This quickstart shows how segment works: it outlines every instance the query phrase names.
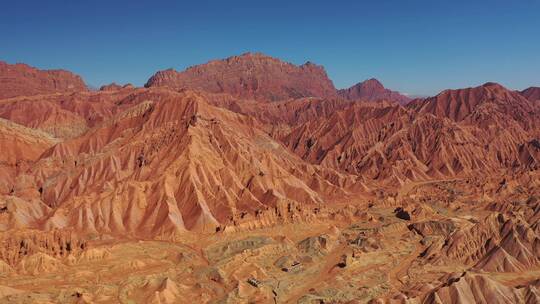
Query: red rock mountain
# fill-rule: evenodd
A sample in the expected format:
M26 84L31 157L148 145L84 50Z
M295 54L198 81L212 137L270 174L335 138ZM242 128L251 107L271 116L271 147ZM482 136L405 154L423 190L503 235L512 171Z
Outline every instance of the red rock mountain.
M540 87L530 87L520 92L524 97L528 99L533 101L537 101L540 100Z
M539 135L540 108L525 98L496 84L488 84L475 88L446 91L435 97L413 102L406 108L396 105L354 103L325 116L319 116L292 126L289 132L279 132L276 136L293 151L307 161L380 180L401 183L412 180L446 177L495 172L503 168L538 168L538 149L535 143Z
M270 223L275 220L269 208L289 203L317 206L327 197L346 194L346 184L352 185L357 178L309 164L292 154L261 130L256 120L208 104L203 96L191 91L179 93L153 88L122 93L122 91L89 93L82 94L68 103L96 103L94 108L64 108L66 97L57 96L40 105L82 121L92 117L101 117L85 125L87 129L80 133L78 125L61 123L62 118L56 117L52 129L73 127L79 135L50 147L49 141L36 146L35 150L51 147L37 158L32 153L33 166L25 174L35 178L26 179L24 183L10 184L14 178L4 180L4 194L38 196L50 210L47 221L39 224L42 211L34 213L39 217L28 219L28 225L47 229L73 227L80 231L154 236L163 233L174 233L187 230L202 231L215 231L216 226L232 224L243 211L251 214L241 219L257 221L251 216L256 213ZM4 110L32 106L23 99L10 101ZM19 120L22 124L33 125L33 121ZM48 131L49 127L43 128L38 123L37 128ZM107 215L111 207L116 211Z
M21 96L26 96L59 92L71 92L86 91L87 88L81 77L65 70L40 70L25 64L9 64L0 60L0 99Z
M371 101L382 100L395 101L401 104L405 104L412 100L408 96L403 95L398 92L387 89L376 79L373 78L359 83L347 89L343 89L338 91L338 95L346 99L353 100L366 100Z
M309 64L298 67L260 54L247 54L180 71L157 72L145 89L111 84L98 91L51 88L49 80L28 81L45 72L35 70L10 76L11 93L23 94L0 99L0 273L0 302L19 303L93 302L182 303L188 298L196 302L265 303L327 302L332 303L534 303L540 302L540 107L532 89L517 93L492 82L473 88L444 91L434 97L415 100L404 106L392 101L392 94L375 97L383 85L371 80L346 96L339 96L322 68Z
M298 66L258 53L247 53L240 56L231 57L223 60L217 60L189 68L182 72L178 72L172 69L158 72L147 81L146 87L166 86L176 89L184 88L197 89L213 93L228 93L234 96L246 99L254 99L264 101L274 101L292 98L309 97L331 97L336 96L336 91L332 82L328 77L323 67L309 62Z
M444 91L434 97L428 98L424 100L416 100L407 106L421 113L431 113L440 117L446 117L456 121L460 121L473 118L473 116L477 116L484 112L488 112L494 110L510 115L515 119L521 119L527 113L534 111L534 104L517 92L511 91L496 83L490 82L480 86L471 88Z

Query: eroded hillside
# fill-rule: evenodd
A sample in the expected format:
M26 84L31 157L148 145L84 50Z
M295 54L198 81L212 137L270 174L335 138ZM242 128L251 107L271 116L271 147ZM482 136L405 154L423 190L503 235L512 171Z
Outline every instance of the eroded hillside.
M372 82L338 93L322 68L310 63L299 67L261 54L247 54L194 67L182 72L158 72L144 88L113 84L96 91L54 80L59 74L33 69L2 90L0 102L0 300L12 303L536 303L540 302L540 125L540 107L533 89L517 93L493 82L472 88L444 91L436 96L401 105L406 98ZM0 69L0 79L16 75L11 70ZM43 77L42 87L34 87L37 76Z

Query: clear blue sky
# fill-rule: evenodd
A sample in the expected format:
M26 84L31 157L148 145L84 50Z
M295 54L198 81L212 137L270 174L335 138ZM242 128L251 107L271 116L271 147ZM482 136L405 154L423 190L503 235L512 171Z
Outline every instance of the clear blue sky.
M155 71L172 67L179 70L189 66L250 51L261 52L298 64L308 60L324 65L338 89L371 77L377 77L389 88L412 94L433 94L443 89L473 86L489 81L498 82L510 88L521 89L533 85L540 86L540 0L472 1L403 0L387 1L233 1L113 1L19 1L3 1L0 10L0 61L23 62L42 68L64 68L80 74L90 85L97 86L114 81L142 85Z

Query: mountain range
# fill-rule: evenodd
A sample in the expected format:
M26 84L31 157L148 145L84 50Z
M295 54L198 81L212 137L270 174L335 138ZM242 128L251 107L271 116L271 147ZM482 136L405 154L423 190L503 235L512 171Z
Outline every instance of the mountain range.
M536 274L540 266L540 178L540 87L514 91L492 81L476 87L441 91L437 96L413 99L384 87L377 79L370 79L346 89L337 90L322 66L309 62L298 66L258 53L247 53L177 71L170 69L156 72L143 87L113 83L90 91L80 76L64 70L40 70L24 64L0 64L0 238L5 246L0 251L1 267L17 279L30 275L68 273L93 250L112 252L107 243L127 254L129 242L164 241L183 244L195 251L163 258L191 268L186 274L168 265L169 281L157 284L150 275L154 260L137 257L130 262L150 276L128 282L141 288L124 294L127 298L171 304L185 300L179 290L197 288L196 296L202 303L220 299L228 303L310 300L350 303L361 296L376 303L537 303L540 299ZM87 302L115 302L119 290L109 290L99 283L86 284L78 297ZM251 277L265 278L265 287L275 283L271 275L294 275L291 264L308 267L298 272L301 278L318 277L323 283L305 281L306 287L289 277L283 277L284 287L261 288ZM0 297L21 302L24 295L39 297L31 288L18 281L16 288L1 286ZM53 301L63 299L64 291L46 291ZM361 273L377 268L379 274L363 281ZM305 225L324 230L324 234L310 236ZM366 293L357 288L362 281L374 283ZM255 231L260 239L239 240ZM295 252L290 266L283 251ZM111 278L110 285L126 286ZM308 238L295 244L296 235ZM214 248L224 240L230 242L218 249ZM112 298L100 298L100 290ZM350 289L343 281L355 282ZM338 268L325 268L328 262Z

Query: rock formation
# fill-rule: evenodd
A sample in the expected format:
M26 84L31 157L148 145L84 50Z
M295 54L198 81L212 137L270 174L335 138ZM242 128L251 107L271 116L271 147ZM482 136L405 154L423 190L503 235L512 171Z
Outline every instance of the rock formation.
M540 99L540 87L530 87L520 92L524 97L532 101L539 101Z
M86 86L81 77L65 70L40 70L25 64L9 64L0 60L0 99L21 96L25 96L45 94L60 92L78 92L87 90Z
M540 288L540 107L533 89L517 93L492 82L472 88L443 91L438 95L404 104L405 98L372 79L347 90L336 91L323 68L310 63L297 66L260 54L245 54L179 71L156 72L144 88L111 84L91 92L69 72L40 71L24 65L1 65L0 103L0 302L19 303L322 303L539 303Z
M328 169L312 166L295 157L269 136L258 130L256 120L208 105L202 97L192 92L177 93L157 90L147 90L140 93L145 97L133 97L144 101L110 117L108 121L98 124L81 136L56 145L44 153L28 174L42 172L33 184L40 185L42 199L46 205L56 209L45 223L45 227L75 227L80 230L104 232L117 234L134 233L151 234L189 230L212 230L233 220L239 211L254 214L274 207L280 200L301 202L310 205L323 203L322 194L344 193L343 187L347 181L354 179ZM117 212L101 219L101 214L113 206ZM116 179L114 188L109 188L108 182ZM147 206L140 210L132 209L135 203L139 206ZM153 189L150 194L144 189ZM49 167L52 162L57 168ZM162 172L159 176L153 172Z
M133 85L128 83L129 84L121 85L118 84L114 82L107 85L104 85L99 88L100 91L115 91L123 89L133 89L134 87Z
M273 101L293 98L308 97L331 97L336 96L336 91L332 82L328 77L323 67L307 62L302 65L298 66L258 53L247 53L240 56L229 57L228 59L211 61L205 64L191 67L181 72L170 69L158 72L147 81L146 87L166 86L176 89L186 88L193 89L198 89L213 93L226 93L246 99L254 99L262 101Z
M372 78L356 84L350 88L344 89L338 91L338 95L346 99L353 100L366 100L370 101L385 100L398 102L400 104L404 105L411 101L411 98L401 94L398 92L387 89L375 78Z

